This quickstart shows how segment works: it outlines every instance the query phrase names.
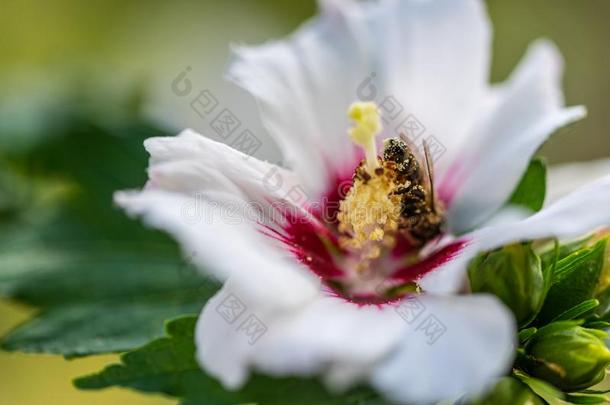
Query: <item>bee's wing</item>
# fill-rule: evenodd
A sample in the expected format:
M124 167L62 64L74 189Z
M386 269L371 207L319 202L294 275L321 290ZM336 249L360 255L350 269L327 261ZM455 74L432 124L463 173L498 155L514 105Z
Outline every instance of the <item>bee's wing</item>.
M424 139L423 143L424 157L424 173L425 181L427 185L428 193L428 203L435 214L437 211L435 195L434 186L434 176L433 169L432 160L428 145Z
M419 162L421 167L423 167L423 182L422 186L426 189L428 201L427 202L432 208L434 212L437 212L436 202L434 192L434 183L432 161L431 156L427 142L423 139L423 157L420 150L411 139L409 139L403 132L399 136L405 143Z

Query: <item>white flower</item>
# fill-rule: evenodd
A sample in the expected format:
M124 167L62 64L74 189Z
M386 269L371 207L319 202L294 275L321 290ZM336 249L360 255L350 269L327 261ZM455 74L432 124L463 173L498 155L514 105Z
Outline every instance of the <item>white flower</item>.
M145 146L150 154L149 182L144 190L118 193L115 200L131 214L142 216L149 225L169 231L202 268L226 281L220 292L205 305L196 329L198 359L205 370L233 390L245 384L252 369L274 375L321 375L331 389L343 388L366 381L395 402L428 403L485 389L493 378L510 370L516 326L509 311L491 295L455 295L465 288L465 265L476 253L514 241L581 234L610 221L610 177L589 185L526 219L498 215L537 149L556 129L585 115L584 107L564 108L560 87L561 59L552 44L543 41L533 44L514 74L503 85L488 85L491 32L482 2L473 0L388 0L377 2L320 1L321 13L288 39L252 48L236 47L229 77L257 98L265 126L281 148L292 169L277 168L187 130L177 136L147 139ZM347 109L364 92L381 100L391 95L447 149L435 164L437 193L446 206L447 229L441 238L433 238L420 250L399 241L372 258L365 272L357 270L361 256L337 243L337 224L320 213L338 200L337 186L352 176L361 156L349 141ZM424 292L415 298L405 292L389 298L384 283L417 284ZM395 136L389 124L381 137Z

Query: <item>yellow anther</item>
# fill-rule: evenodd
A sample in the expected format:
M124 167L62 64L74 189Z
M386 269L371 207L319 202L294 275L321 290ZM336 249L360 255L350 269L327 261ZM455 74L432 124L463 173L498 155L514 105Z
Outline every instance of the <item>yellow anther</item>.
M390 237L397 231L400 212L400 195L393 193L397 186L393 180L395 176L391 167L384 165L384 169L381 174L373 176L366 180L356 177L352 186L344 199L340 202L339 211L337 218L339 222L339 231L348 236L341 241L344 246L358 250L366 246L368 250L376 243L383 243L386 237ZM392 241L388 238L387 242L391 245Z
M355 126L349 130L349 135L354 143L362 147L365 153L367 167L369 174L373 175L375 170L379 165L376 148L375 137L382 131L382 125L380 116L377 105L373 102L355 102L350 107L348 113L349 118L355 121Z

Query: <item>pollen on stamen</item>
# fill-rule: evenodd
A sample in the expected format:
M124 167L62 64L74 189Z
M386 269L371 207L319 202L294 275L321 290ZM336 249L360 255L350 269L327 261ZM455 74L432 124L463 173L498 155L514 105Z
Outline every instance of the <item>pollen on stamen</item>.
M355 249L362 249L369 242L380 242L385 245L393 242L393 234L398 228L398 221L400 214L400 196L394 193L397 186L394 182L395 175L391 164L382 163L383 172L369 177L363 175L364 168L361 164L356 171L353 185L347 195L340 203L338 216L339 224L339 231L346 235L339 242L345 247ZM368 254L373 258L378 256L380 248L372 248Z
M353 142L363 148L366 158L357 168L354 174L353 184L345 198L341 201L338 214L339 230L344 236L340 238L341 247L360 251L362 260L371 260L380 256L382 247L392 247L396 241L394 235L398 228L398 222L400 215L400 196L395 192L398 185L396 183L395 162L386 162L377 156L375 138L382 128L377 104L371 102L363 103L358 102L351 106L348 114L355 122L355 126L349 130L349 135Z

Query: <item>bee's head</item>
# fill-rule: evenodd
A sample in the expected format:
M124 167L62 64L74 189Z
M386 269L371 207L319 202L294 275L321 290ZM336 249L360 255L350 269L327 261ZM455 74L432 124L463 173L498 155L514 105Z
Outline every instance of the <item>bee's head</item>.
M396 163L401 163L410 156L410 151L406 143L402 140L398 138L387 138L384 143L384 149L383 154L384 160L388 161L392 161Z

